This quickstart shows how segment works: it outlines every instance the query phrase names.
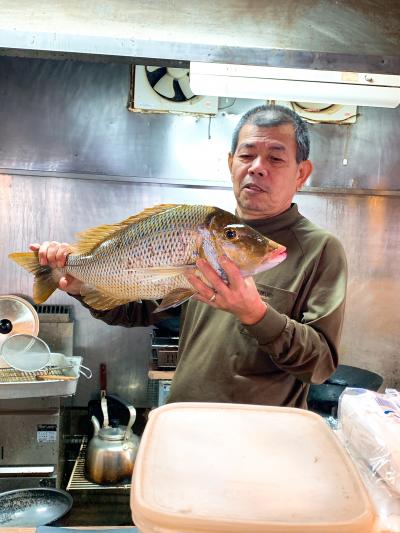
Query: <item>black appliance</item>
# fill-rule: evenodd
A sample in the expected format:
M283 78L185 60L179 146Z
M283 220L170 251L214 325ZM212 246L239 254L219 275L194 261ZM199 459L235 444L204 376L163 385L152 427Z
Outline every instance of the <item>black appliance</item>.
M318 385L311 384L307 400L309 409L322 415L336 417L337 413L339 397L346 387L362 388L374 391L378 391L383 382L383 378L379 374L360 368L348 365L338 365L337 370L323 383Z

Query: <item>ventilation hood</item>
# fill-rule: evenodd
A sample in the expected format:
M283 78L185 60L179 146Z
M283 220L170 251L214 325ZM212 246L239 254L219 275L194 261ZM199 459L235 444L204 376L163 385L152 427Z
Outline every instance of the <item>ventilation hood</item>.
M104 0L0 0L0 55L53 58L73 58L92 61L121 61L138 64L189 67L190 62L348 72L388 75L400 75L400 1L394 0L282 0L278 2L261 0L199 0L193 3L186 0Z

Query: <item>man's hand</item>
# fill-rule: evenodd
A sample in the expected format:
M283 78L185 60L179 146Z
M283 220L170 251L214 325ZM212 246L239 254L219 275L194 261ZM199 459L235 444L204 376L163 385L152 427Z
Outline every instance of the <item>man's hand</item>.
M61 243L54 241L46 241L41 244L35 243L29 245L30 250L38 253L38 258L41 265L44 266L48 265L52 268L61 268L65 266L68 255L70 252L70 247L68 243ZM60 277L59 282L59 289L60 289L74 295L79 295L83 284L81 281L67 274Z
M229 284L227 285L207 261L203 259L199 259L196 264L198 268L204 276L208 282L209 286L195 275L189 272L186 276L188 280L198 292L193 298L203 302L215 308L221 309L230 312L236 316L240 322L246 325L251 325L256 323L262 319L267 311L268 307L262 300L251 277L244 278L235 264L224 256L218 258L220 265L227 275Z

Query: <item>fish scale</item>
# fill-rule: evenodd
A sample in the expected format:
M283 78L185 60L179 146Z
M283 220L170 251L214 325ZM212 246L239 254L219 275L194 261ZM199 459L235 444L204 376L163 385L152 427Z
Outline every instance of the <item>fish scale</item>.
M144 299L161 299L167 290L167 293L179 288L191 289L191 286L184 275L155 280L153 275L137 274L131 269L160 266L193 265L198 256L198 252L194 247L198 233L198 227L212 208L205 206L185 206L179 210L169 210L124 229L87 254L70 255L65 268L58 270L63 274L67 273L82 280L101 291L114 297L133 300Z
M226 281L226 276L218 264L218 257L224 253L247 275L270 268L284 259L283 255L277 260L277 252L284 252L284 247L273 242L245 224L232 214L215 207L199 205L177 205L167 204L152 207L117 224L100 226L89 229L79 234L77 243L72 246L65 267L52 270L49 266L40 266L36 253L12 253L9 257L35 275L34 290L34 299L36 303L44 302L57 287L59 278L66 273L82 281L81 295L85 302L96 309L108 309L127 302L148 299L164 299L159 310L178 305L193 295L195 291L184 274L190 268L208 284L194 265L199 257L205 257Z

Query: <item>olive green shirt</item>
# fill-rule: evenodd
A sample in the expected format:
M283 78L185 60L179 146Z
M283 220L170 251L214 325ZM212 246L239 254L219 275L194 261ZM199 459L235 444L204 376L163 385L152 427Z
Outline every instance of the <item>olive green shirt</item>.
M244 326L230 313L216 309L195 300L191 300L182 307L179 352L179 361L171 387L169 402L190 401L229 402L300 407L307 408L306 400L310 383L322 383L334 372L338 363L338 349L343 321L347 278L346 258L342 245L333 235L318 227L298 213L295 203L287 211L275 217L259 221L244 221L260 232L287 248L287 259L273 269L253 276L260 294L269 307L263 319L251 326ZM97 312L91 309L92 315L109 323L128 326L153 325L158 316L153 314L154 302L130 303L110 311Z

